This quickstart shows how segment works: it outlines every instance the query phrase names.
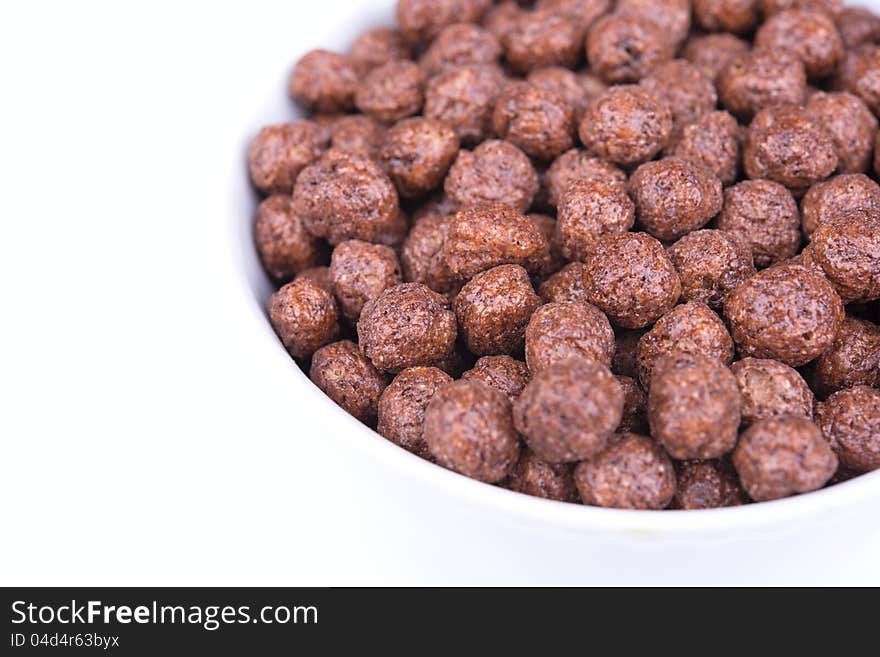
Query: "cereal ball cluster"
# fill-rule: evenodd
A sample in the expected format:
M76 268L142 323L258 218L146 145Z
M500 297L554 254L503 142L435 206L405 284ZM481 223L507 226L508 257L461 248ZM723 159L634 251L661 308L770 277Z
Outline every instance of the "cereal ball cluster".
M880 18L865 9L843 7L840 0L397 0L396 25L366 29L345 53L311 50L293 66L286 90L302 112L256 132L247 151L248 173L256 196L251 243L276 290L267 301L268 319L287 352L336 406L402 449L443 468L505 489L557 502L623 509L716 509L806 493L880 468Z

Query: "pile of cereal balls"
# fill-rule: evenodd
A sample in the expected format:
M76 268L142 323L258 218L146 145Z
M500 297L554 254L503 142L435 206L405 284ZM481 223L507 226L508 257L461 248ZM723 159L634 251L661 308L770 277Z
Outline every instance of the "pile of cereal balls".
M880 17L832 0L562 0L398 0L396 27L366 31L343 54L316 49L297 62L288 91L309 118L263 128L250 144L249 165L254 186L265 196L256 215L255 240L266 270L281 287L270 299L270 321L289 352L337 405L405 450L469 477L538 497L605 507L637 509L705 509L776 499L816 490L880 467L880 136Z

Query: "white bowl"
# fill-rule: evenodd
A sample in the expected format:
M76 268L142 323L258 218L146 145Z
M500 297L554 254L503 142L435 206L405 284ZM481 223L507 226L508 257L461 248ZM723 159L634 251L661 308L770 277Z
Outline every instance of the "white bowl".
M473 481L410 455L351 418L318 390L286 354L268 323L265 308L272 289L261 268L252 244L251 223L256 201L243 164L235 167L230 235L242 279L248 282L251 298L242 312L252 316L252 340L275 345L265 363L267 379L284 380L292 389L300 425L308 429L302 440L332 441L347 464L344 475L359 493L352 503L359 505L363 519L360 550L370 550L378 581L401 583L587 584L824 583L880 583L880 559L875 558L880 540L880 471L821 491L774 502L700 512L612 510L541 500ZM254 121L242 126L241 162L248 139L263 125L289 119L293 112L285 90L286 75L294 59L315 46L344 50L364 27L392 23L394 2L327 0L289 27L291 44L288 61L263 61L264 70L278 72L275 87L266 89L267 104L254 103Z

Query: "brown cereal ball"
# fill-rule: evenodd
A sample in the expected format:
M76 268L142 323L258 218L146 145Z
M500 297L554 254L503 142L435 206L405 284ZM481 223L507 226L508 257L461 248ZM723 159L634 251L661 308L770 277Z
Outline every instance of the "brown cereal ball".
M535 4L536 8L554 11L567 15L570 20L575 21L584 32L601 16L609 11L612 7L612 0L538 0Z
M707 229L695 231L684 236L667 250L667 255L675 267L681 281L683 300L701 302L715 309L721 308L725 295L756 273L750 244L739 234L727 231Z
M422 196L439 187L459 151L459 139L454 130L447 124L441 121L420 117L415 117L401 121L389 129L379 155L379 161L394 183L402 197L411 198Z
M504 36L516 29L517 22L524 10L518 4L512 0L507 0L492 7L485 15L482 22L483 26L497 38L499 42L503 42Z
M356 39L349 52L349 58L361 78L373 70L393 61L412 59L413 55L411 48L399 30L391 28L375 28L367 31Z
M801 60L810 79L822 79L833 73L844 54L843 42L833 20L824 13L793 9L776 13L760 26L755 36L755 47L760 48L777 49L790 52Z
M608 366L614 353L615 345L614 333L606 316L592 305L585 303L564 302L566 303L550 303L542 306L535 311L525 331L525 349L526 361L532 374L545 370L555 363L577 356L589 358Z
M469 350L476 355L493 355L517 352L524 344L526 326L533 313L542 302L534 291L528 273L520 265L502 265L477 274L464 286L455 299L454 310L462 336Z
M714 82L723 68L733 59L749 51L749 43L729 33L716 33L718 34L700 35L694 36L689 39L682 51L682 56L702 70Z
M511 404L515 402L530 379L529 367L523 362L506 355L480 357L473 368L463 373L461 378L467 380L477 380L503 393L509 400Z
M621 15L647 18L660 27L665 35L676 45L682 43L689 33L692 13L691 0L618 0L616 7L616 12Z
M574 357L559 361L536 373L526 386L513 408L514 423L531 450L540 458L551 463L573 462L592 457L604 449L621 420L624 400L622 387L606 366L590 358Z
M365 303L375 298L384 290L402 282L400 266L397 256L393 249L386 246L372 244L358 240L351 240L341 243L334 249L331 260L330 271L333 292L345 317L352 322L356 322Z
M736 472L726 459L717 459L713 460L695 460L679 462L677 470L677 489L671 508L683 510L698 510L738 506L748 503L748 497L739 482Z
M551 91L547 91L526 83L514 83L508 85L499 97L496 103L493 116L493 124L496 134L522 149L527 154L538 159L547 160L555 158L572 147L575 129L572 109L561 96Z
M331 293L316 283L306 278L298 278L272 295L269 307L269 314L272 325L288 352L295 358L308 358L319 348L335 340L339 333L339 314L336 302Z
M556 234L564 256L569 260L585 261L595 249L599 238L606 234L626 232L633 227L635 220L635 206L623 187L615 180L584 179L571 184L561 198L558 209L558 219L556 227Z
M672 116L668 107L652 93L636 85L622 85L610 88L591 103L582 121L579 132L582 142L595 154L617 164L632 166L651 159L666 146L672 131Z
M661 63L671 59L674 55L675 45L663 30L647 18L635 16L626 16L616 13L601 18L593 25L588 34L586 46L587 55L591 69L606 82L613 84L638 81Z
M347 339L324 346L314 353L310 370L310 378L315 385L345 411L363 423L372 425L377 417L379 399L387 384L387 378L373 366L361 352L356 344Z
M639 375L638 372L638 345L645 332L640 330L620 332L615 339L615 351L611 366L612 370L615 374L628 377L637 380Z
M422 110L425 96L425 88L427 80L423 71L415 62L401 60L388 63L370 72L358 85L355 100L358 109L378 121L389 123L417 114Z
M770 17L780 12L792 9L797 9L811 11L823 12L833 18L839 14L843 0L761 0L761 6L762 12L765 17Z
M675 472L672 463L665 451L650 438L635 434L623 434L616 440L612 440L608 448L590 460L579 463L575 470L575 483L585 504L604 507L627 509L665 509L672 500L676 489Z
M313 121L294 121L288 123L264 127L252 141L249 147L248 158L251 178L255 186L261 191L268 194L276 193L290 194L300 172L323 153L328 144L329 136L326 130Z
M376 159L380 148L385 139L385 127L374 119L365 115L349 115L336 120L331 128L331 144L334 149L364 158L371 159Z
M644 163L634 172L629 181L630 194L634 200L639 224L646 232L661 240L672 241L707 224L722 208L723 199L721 182L712 172L701 166L671 158Z
M319 264L326 259L326 247L306 231L301 219L294 210L291 197L287 195L275 195L263 200L258 209L254 234L256 246L265 269L275 280L286 282L294 278L299 272Z
M358 82L358 76L351 60L346 56L324 50L313 50L301 58L295 66L289 82L289 91L292 98L299 104L312 111L322 113L339 113L351 110L354 106L354 97Z
M693 354L715 358L727 366L733 361L734 347L732 339L724 324L717 314L702 302L687 302L676 307L659 319L651 330L644 334L639 342L637 352L639 378L644 388L650 391L653 373L658 362L664 357L676 354Z
M552 464L539 459L531 450L523 449L519 460L508 478L507 486L510 490L537 497L564 502L577 503L579 499L577 489L574 484L572 464Z
M548 66L562 66L573 68L578 64L582 56L583 40L583 28L564 14L549 10L536 10L522 13L516 20L514 27L502 37L502 43L508 65L516 72L524 74L536 69Z
M536 272L545 261L549 248L546 238L534 221L503 204L487 204L460 210L451 220L443 250L443 257L446 268L455 280L464 281L483 271L499 265L514 264L520 265L530 272Z
M622 233L604 236L587 262L584 274L585 289L591 302L607 314L614 323L622 328L637 329L650 325L674 306L681 295L681 284L675 269L659 242L645 233Z
M616 166L597 157L588 151L576 148L570 150L556 158L546 174L546 182L548 190L548 203L553 207L557 207L564 194L574 182L589 180L603 182L607 184L615 183L625 189L627 178L626 173Z
M857 385L880 387L880 326L866 320L846 317L831 348L819 357L814 363L811 374L812 384L819 394L823 396L841 389Z
M545 303L565 303L569 302L580 303L588 303L584 286L584 276L585 264L578 262L568 264L548 278L540 287L539 295Z
M450 199L460 207L469 207L490 203L503 203L524 213L529 208L538 190L540 184L537 172L528 157L516 146L506 141L490 140L481 144L472 151L461 150L446 177L445 190Z
M880 17L867 9L859 7L845 7L840 12L837 18L837 26L846 49L854 49L866 44L874 45L880 42Z
M819 224L812 236L811 244L804 250L804 264L818 268L832 284L845 303L864 303L880 298L880 212L857 210L847 214L831 218Z
M789 190L775 182L763 180L741 182L725 190L723 207L716 221L717 228L737 234L750 244L756 267L762 268L788 259L795 255L800 245L800 218L796 201Z
M383 392L378 403L378 421L377 432L382 436L409 451L423 458L430 458L430 453L422 435L426 407L439 389L453 381L452 377L436 367L416 367L402 371Z
M641 80L640 85L652 92L664 103L668 106L672 114L674 130L678 131L715 109L717 102L717 95L713 81L697 67L684 59L676 59L660 64Z
M364 306L357 327L361 349L378 369L388 372L398 372L404 369L421 365L430 365L447 357L454 349L457 332L455 317L445 299L422 284L414 283L405 283L387 289Z
M396 18L404 37L411 43L420 45L429 43L435 39L445 27L457 23L477 23L492 3L491 0L398 0Z
M835 393L825 402L817 405L817 422L825 438L839 458L841 465L856 471L870 471L880 469L880 391L867 386L857 386Z
M806 193L801 203L803 232L807 237L811 236L819 224L855 211L880 212L880 185L863 174L853 173L834 176L826 181L813 185Z
M300 173L294 191L294 210L302 218L307 229L313 236L326 238L333 245L349 239L378 242L401 221L398 195L393 184L377 165L370 160L331 149Z
M733 184L739 178L740 152L740 127L734 117L725 111L715 111L706 114L696 121L684 127L667 150L669 156L692 164L701 166L712 172L725 186Z
M518 460L520 449L520 441L512 421L510 404L505 396L493 388L477 381L460 380L447 385L438 390L429 404L425 413L423 437L431 453L441 465L472 478L489 483L499 482L508 475Z
M694 0L693 4L695 20L700 27L711 32L730 32L740 34L747 34L756 26L760 17L759 0Z
M649 392L648 412L651 435L661 443L674 459L696 459L717 458L731 451L736 445L741 418L740 412L741 398L734 376L720 360L711 356L679 351L663 357L656 363Z
M744 53L729 60L719 73L717 79L717 87L720 100L725 108L740 119L749 120L762 109L785 103L801 104L804 100L806 91L806 72L802 62L789 52L777 49L756 49Z
M556 219L548 215L540 214L530 214L526 217L534 222L549 244L549 250L535 273L541 278L549 276L558 271L566 264L566 260L562 254L561 245L556 237Z
M732 364L731 369L740 391L742 403L741 409L742 424L745 428L761 420L786 416L801 417L811 421L813 415L814 396L808 385L796 370L776 360L768 359L745 358Z
M497 66L466 66L449 69L429 80L425 96L424 116L444 121L454 128L464 144L476 144L490 137L492 133L492 116L496 99L501 93L504 81L503 74Z
M405 240L401 252L401 260L404 278L408 282L423 283L436 292L445 293L453 289L454 285L443 256L443 249L451 220L450 216L429 216L416 223Z
M329 267L324 266L310 268L302 271L296 276L295 280L306 280L329 292L332 296L332 285Z
M808 115L817 125L821 125L831 136L839 159L838 172L868 172L870 165L878 124L877 120L861 99L847 92L837 93L818 92L811 96L806 107Z
M831 347L843 320L843 304L831 284L820 274L799 265L779 265L758 273L730 293L725 301L724 315L731 329L731 333L741 355L776 359L795 368L812 361Z
M617 433L645 433L649 432L647 417L647 396L634 378L618 375L616 377L624 392L624 405L621 422L617 429Z
M436 39L421 58L420 64L429 76L435 75L450 67L485 64L498 65L502 50L498 38L490 32L472 23L459 23L448 26L442 30Z
M587 73L576 73L564 67L552 66L531 71L526 80L530 85L547 92L553 92L565 101L573 111L574 120L579 123L590 101L605 90L606 86L596 77Z
M839 72L838 86L862 99L869 108L876 114L880 113L880 48L868 45L861 47L857 50L848 52Z
M808 420L795 417L785 417L762 420L754 424L743 433L733 455L733 462L742 484L753 500L766 501L812 491L823 487L836 471L838 460L817 426Z

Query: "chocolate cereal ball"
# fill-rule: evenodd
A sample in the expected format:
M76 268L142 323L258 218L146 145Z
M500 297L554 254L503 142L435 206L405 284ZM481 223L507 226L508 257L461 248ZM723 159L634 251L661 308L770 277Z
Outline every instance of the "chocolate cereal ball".
M867 172L870 167L878 121L861 99L847 92L835 93L818 92L811 96L806 106L807 114L817 125L821 125L831 136L839 161L837 170L844 173L853 172Z
M765 419L754 424L743 433L733 455L733 462L742 484L753 500L766 501L812 491L823 487L837 469L838 460L816 425L802 418L792 417Z
M423 437L432 455L442 465L474 479L490 483L501 482L511 471L519 457L520 441L512 421L510 405L506 397L495 389L477 381L460 380L443 387L436 392L425 413Z
M837 175L823 182L813 185L806 193L801 203L803 232L807 237L811 236L819 224L855 211L880 212L880 185L863 174L854 173Z
M729 507L742 505L748 502L747 496L740 484L735 471L725 458L713 460L693 460L679 462L677 470L677 488L672 508L683 510L696 510Z
M397 22L405 38L411 43L421 45L431 43L447 26L457 23L472 23L479 22L485 12L492 4L491 0L398 0L396 14Z
M717 102L717 94L713 81L697 67L684 59L676 59L660 64L641 80L640 85L652 92L664 103L668 106L672 114L674 130L678 131L715 109Z
M675 269L659 242L645 233L619 233L602 237L594 253L585 264L584 283L587 294L591 302L608 315L612 322L621 327L633 329L646 327L657 320L675 305L681 295L681 284Z
M354 98L358 80L358 76L352 61L346 56L324 50L313 50L301 58L295 66L289 82L289 91L292 98L299 104L309 110L320 113L341 113L351 110L354 106Z
M600 17L611 9L612 4L611 0L537 0L535 8L550 10L566 15L571 20L576 22L584 32Z
M397 188L401 196L407 198L414 198L422 196L439 187L459 151L459 139L452 127L441 121L419 117L402 120L389 129L379 155L379 161Z
M422 435L426 407L438 390L453 381L452 377L436 367L416 367L402 371L383 392L378 403L378 421L377 432L382 436L409 451L423 458L430 458L430 453Z
M555 93L567 103L573 112L574 120L579 123L588 104L596 96L603 92L606 88L605 84L597 77L589 73L577 73L564 67L552 66L531 71L526 79L529 84L544 91Z
M650 438L635 434L621 434L604 451L587 461L580 462L575 470L575 483L585 504L604 507L627 509L665 509L672 500L676 489L676 479L673 465L665 451Z
M880 469L880 391L867 386L857 386L835 393L825 402L817 405L817 422L824 436L844 467L862 472Z
M607 83L614 84L629 82L637 82L663 62L670 60L674 56L675 45L667 34L656 24L647 18L636 16L628 16L617 13L598 19L589 31L586 44L587 55L591 69Z
M579 357L558 361L537 373L526 386L513 408L514 423L531 450L540 458L551 463L576 462L593 456L605 449L609 439L621 421L624 399L622 387L606 366L592 359Z
M425 96L424 115L429 118L445 121L456 131L463 144L476 144L490 137L492 133L492 116L496 99L500 95L504 82L504 77L499 67L482 65L451 68L431 78L428 83Z
M294 121L288 123L264 127L252 141L249 147L248 158L251 178L255 186L264 193L290 194L301 170L319 157L328 145L329 136L326 130L313 121Z
M796 201L789 190L777 183L765 180L754 180L741 182L724 190L724 203L716 222L717 228L737 234L750 244L756 267L762 268L788 259L795 255L800 245L800 218Z
M811 381L818 393L823 396L844 388L859 385L880 387L880 326L869 321L846 316L831 348L820 356L813 364Z
M610 88L591 103L583 118L579 132L582 142L595 154L612 162L626 166L631 166L651 159L665 147L672 131L672 116L667 106L652 93L639 86L631 85L622 85Z
M839 72L840 79L839 83L843 90L848 91L862 99L875 115L880 113L880 47L865 46L858 50L848 52Z
M532 374L540 372L557 362L574 357L583 357L593 359L604 365L609 365L614 354L615 342L614 333L605 315L592 305L585 303L563 302L565 303L549 303L538 308L533 314L525 332L525 349L526 361Z
M684 236L667 249L667 255L675 267L681 282L683 300L705 303L711 308L718 309L723 305L725 295L757 272L753 263L751 246L740 234L727 231L707 229L695 231Z
M822 79L833 73L844 54L843 43L834 21L827 15L820 12L793 9L777 13L767 19L760 27L755 36L755 46L759 48L779 49L792 53L803 63L808 77L812 79Z
M649 432L647 416L647 396L635 379L627 376L617 375L616 379L624 391L624 405L621 422L616 431L620 433L645 433Z
M523 449L520 456L519 460L508 478L507 487L511 490L533 496L563 502L577 503L579 498L573 477L573 466L569 464L552 464L540 459L530 449Z
M547 279L540 287L539 295L545 303L564 303L568 302L583 303L589 303L584 286L584 276L585 264L578 262L573 262L566 265Z
M846 49L854 49L866 44L874 45L880 42L880 18L869 10L861 7L844 7L837 16L837 26Z
M690 29L692 9L692 0L618 0L616 7L616 13L625 16L645 17L660 27L663 33L676 46L682 43L687 36Z
M420 63L427 74L431 76L441 72L447 68L467 65L498 64L502 50L498 38L490 32L472 23L456 23L443 29L422 57Z
M533 313L542 302L534 291L528 273L520 265L502 265L477 274L463 287L456 298L453 306L462 336L469 350L476 355L491 355L513 353L521 349L524 343L526 326Z
M378 297L364 305L357 328L361 349L377 368L386 372L398 372L410 367L433 364L449 356L454 349L457 332L455 317L445 299L422 284L416 283L405 283L384 290Z
M706 31L715 32L729 32L741 34L747 34L756 26L760 17L759 0L693 0L694 17L697 24Z
M349 52L349 57L355 69L361 77L378 68L392 61L412 59L413 54L410 47L399 30L391 28L376 28L367 31L357 38Z
M724 364L715 357L678 351L659 359L655 366L649 392L648 413L652 436L659 441L674 459L696 459L717 458L731 451L736 445L741 418L740 413L741 398L734 376Z
M811 421L813 415L814 396L808 385L796 370L778 361L769 359L745 358L732 364L731 369L740 391L742 403L741 409L742 424L745 428L761 420L786 416L801 417Z
M517 146L530 156L549 161L572 147L575 129L572 109L561 96L554 92L541 89L527 83L510 83L496 101L493 117L493 124L496 134Z
M443 250L443 257L446 268L454 280L465 281L483 271L499 265L510 264L520 265L530 272L537 271L544 262L549 249L545 236L534 221L503 204L488 204L460 210L451 220Z
M658 362L665 357L676 354L695 354L715 358L727 366L733 361L734 347L732 339L721 319L705 304L698 302L687 302L676 307L659 319L650 331L644 334L638 344L637 353L639 379L646 390L650 390L653 373Z
M467 380L477 380L503 393L509 400L511 404L515 402L530 379L529 367L523 362L505 354L496 356L486 356L479 358L473 368L463 373L461 378Z
M733 184L739 177L741 131L736 119L726 111L715 111L704 115L696 121L685 126L674 138L667 150L667 154L674 158L709 169L725 186Z
M502 42L507 63L517 73L525 74L533 70L549 66L562 66L573 68L578 64L582 56L583 40L583 28L564 14L551 10L539 10L522 12L518 17L512 29L504 34Z
M371 159L376 159L380 148L385 140L385 127L369 116L357 114L342 117L335 121L331 127L331 144L334 149L364 158Z
M719 73L731 60L749 51L750 47L748 42L728 33L716 33L718 34L698 35L692 36L688 41L682 51L682 56L702 70L713 81L717 80Z
M839 14L843 0L760 0L762 11L765 17L769 17L786 10L795 9L822 12L834 18Z
M557 207L564 194L573 183L585 180L599 181L608 184L615 183L625 189L627 178L626 174L618 167L597 157L588 151L576 148L568 151L556 158L548 170L545 177L548 194L548 202L550 206Z
M812 361L831 347L843 320L843 304L831 284L819 273L798 265L779 265L758 273L729 294L724 304L724 315L731 329L731 333L741 355L776 359L795 368Z
M310 370L310 378L315 385L345 411L363 423L372 425L377 417L379 399L388 382L386 377L374 367L361 352L356 344L347 339L324 346L314 353Z
M599 238L606 234L626 232L632 228L635 220L635 207L624 187L615 180L584 179L571 184L561 198L558 209L558 218L556 226L556 234L564 256L569 260L585 261L595 248Z
M423 283L434 291L445 294L454 288L454 283L443 256L443 250L451 220L450 216L428 216L415 224L406 238L401 249L401 260L404 278L408 282Z
M383 245L376 245L358 240L349 240L338 245L333 251L330 268L331 281L333 292L345 317L355 323L360 315L364 304L378 296L381 292L402 282L400 265L396 254L393 249Z
M265 269L275 280L286 282L294 278L299 272L317 265L326 259L326 247L306 231L301 219L294 210L291 196L278 194L265 199L258 208L254 234L256 246Z
M507 0L493 6L483 17L482 26L498 38L499 42L503 42L504 36L516 29L517 22L524 10L513 0Z
M269 316L273 327L289 353L295 358L304 359L310 356L321 347L335 340L339 333L339 313L335 299L329 291L308 278L298 278L272 295L269 306Z
M802 62L795 56L787 51L778 49L756 49L744 53L730 60L720 71L717 78L717 87L720 100L725 108L740 119L749 120L762 109L784 103L800 104L804 101L806 89L806 72Z
M388 63L370 72L358 85L355 100L358 109L378 121L389 123L417 114L422 110L427 79L421 68L414 62L403 60Z
M375 163L367 159L330 149L313 164L305 168L297 179L294 191L294 209L302 219L307 229L313 236L326 238L333 245L349 239L378 242L401 221L398 196L393 184Z
M537 172L529 159L520 149L507 141L491 140L481 144L472 151L460 151L446 178L445 191L452 201L462 207L475 206L490 203L503 203L522 212L526 211L532 203L540 184Z
M880 212L857 210L823 221L815 230L810 244L803 252L804 263L821 271L834 287L845 303L864 303L880 298Z
M671 158L644 163L632 175L629 182L629 190L635 204L638 223L648 233L661 240L671 241L705 225L721 210L723 199L721 182L712 172L701 166Z

